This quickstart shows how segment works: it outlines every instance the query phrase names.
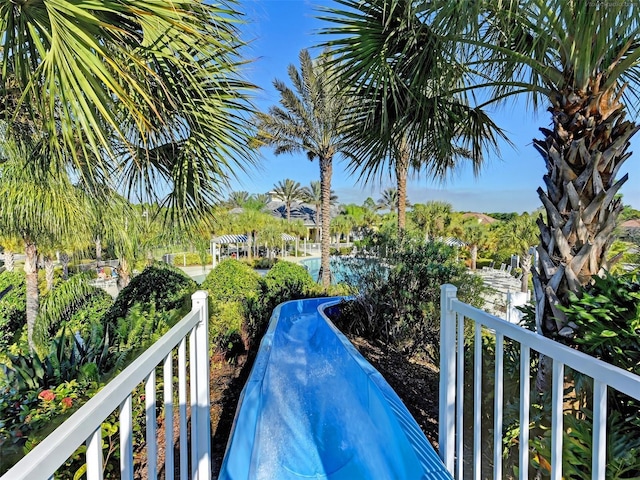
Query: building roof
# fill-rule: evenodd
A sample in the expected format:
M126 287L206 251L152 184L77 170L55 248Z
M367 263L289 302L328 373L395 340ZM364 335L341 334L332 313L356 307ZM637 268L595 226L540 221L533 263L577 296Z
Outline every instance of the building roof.
M631 229L640 229L640 219L631 219L622 223L621 226L622 228Z
M499 220L482 213L473 212L469 212L464 214L463 213L463 218L472 218L474 217L478 219L478 223L483 224L491 224L499 221Z

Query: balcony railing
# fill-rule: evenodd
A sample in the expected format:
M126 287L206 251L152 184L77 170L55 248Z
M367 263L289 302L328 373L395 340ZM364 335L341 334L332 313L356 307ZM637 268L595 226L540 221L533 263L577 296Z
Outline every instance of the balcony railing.
M164 418L164 479L174 479L174 471L182 479L210 480L211 476L208 331L207 293L199 290L192 295L193 305L191 312L3 476L0 480L52 479L58 470L82 444L86 444L86 479L103 479L102 423L115 411L119 411L120 478L132 479L134 474L132 395L142 383L145 390L145 446L146 478L158 478L158 414ZM528 477L530 405L530 360L534 351L553 360L551 436L551 479L562 479L563 392L565 365L594 379L592 478L605 479L607 388L613 388L640 401L640 377L596 359L477 309L458 300L455 286L445 284L442 288L441 317L441 354L439 439L441 459L456 479L469 478L464 472L465 463L472 465L472 478L480 480L482 464L482 397L482 332L495 334L495 351L493 432L503 432L504 350L505 338L520 343L519 478L523 480ZM464 421L465 350L463 341L465 321L474 322L473 381L473 412L471 429ZM495 435L493 442L493 478L502 478L502 435ZM156 370L162 370L162 389L156 386ZM472 432L473 440L465 444L464 432ZM465 452L470 444L472 461L468 463ZM173 424L179 424L179 435L174 439ZM174 445L179 452L174 458Z
M192 311L109 383L3 476L0 480L20 480L53 479L56 472L82 444L86 444L86 480L103 479L103 454L102 423L115 411L119 411L120 472L123 479L132 479L134 474L132 396L138 386L144 383L146 466L146 478L158 478L158 411L164 419L164 479L174 479L174 471L178 471L181 479L207 480L211 479L208 326L208 305L206 291L198 291L192 295ZM162 369L163 383L161 390L156 384L156 369ZM179 423L179 436L176 440L173 435L174 419ZM175 465L174 444L178 440L178 465ZM173 380L177 374L177 386ZM174 375L175 364L178 370ZM177 397L177 406L173 400Z
M495 335L495 364L494 379L493 432L500 432L493 437L493 478L503 478L502 438L504 413L504 339L510 339L520 344L519 401L519 422L520 428L518 466L520 480L528 479L531 391L530 359L533 351L552 359L551 474L551 480L562 479L563 437L563 417L565 366L593 378L592 479L604 479L606 470L607 418L607 389L612 388L640 401L640 377L475 308L456 299L456 286L443 285L441 289L441 337L439 423L439 439L440 455L448 470L456 479L469 478L480 479L482 464L482 414L482 399L491 394L482 391L483 366L482 335L483 329ZM471 428L464 424L464 407L465 361L464 334L465 320L474 322L473 363L473 411ZM472 476L464 475L464 466L471 464ZM472 431L473 439L466 442L465 435ZM464 454L470 450L472 455Z

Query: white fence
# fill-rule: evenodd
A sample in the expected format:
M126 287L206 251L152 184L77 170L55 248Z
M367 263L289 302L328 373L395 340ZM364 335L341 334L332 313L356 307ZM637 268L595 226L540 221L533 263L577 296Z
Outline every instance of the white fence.
M480 479L482 466L482 414L482 398L488 394L482 391L482 330L487 328L495 334L495 356L493 422L494 441L493 450L493 478L503 479L503 465L502 452L504 372L504 339L511 339L520 344L520 402L519 421L520 427L518 464L520 480L528 479L530 406L530 362L532 350L553 360L551 436L551 480L562 479L563 433L563 391L566 366L593 378L593 428L592 479L605 479L606 451L607 389L611 387L640 401L640 377L489 314L457 300L455 286L443 285L441 291L441 341L439 419L439 439L440 455L448 470L457 479L467 478ZM473 428L464 425L464 388L465 378L464 325L465 319L473 321L475 336L473 358ZM464 432L473 432L473 443L466 448L472 451L471 462L466 461ZM464 473L465 463L472 466L472 477Z
M179 474L181 479L207 480L211 479L208 329L208 303L206 291L198 291L192 295L192 311L100 391L3 476L0 480L26 480L53 479L55 473L82 444L86 443L86 480L103 479L103 454L102 423L115 411L119 409L120 474L122 479L132 479L134 474L133 441L132 394L144 381L145 395L145 411L146 479L158 478L158 451L157 412L159 406L164 419L164 479L174 479L174 443L179 443ZM156 386L156 371L162 367L163 375L162 393ZM177 364L177 393L178 405L174 405L174 363ZM179 437L174 439L174 418L179 422ZM162 396L161 406L156 404L158 396Z

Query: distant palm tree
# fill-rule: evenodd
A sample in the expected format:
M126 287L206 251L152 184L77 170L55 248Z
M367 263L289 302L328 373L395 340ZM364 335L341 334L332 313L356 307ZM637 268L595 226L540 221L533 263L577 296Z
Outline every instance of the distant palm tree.
M321 215L321 271L322 285L326 287L330 286L330 211L331 181L334 155L342 153L346 154L349 146L343 136L345 129L345 112L348 107L347 99L343 94L344 90L331 72L333 62L327 55L322 55L314 62L306 50L301 50L300 55L300 72L292 64L288 70L294 91L278 80L274 81L274 86L279 93L282 107L274 106L270 108L268 113L259 113L257 121L259 130L258 143L275 147L275 154L305 152L310 160L319 159L322 198Z
M315 209L315 216L314 220L317 226L320 224L320 213L322 201L321 181L311 181L309 186L303 187L304 193L303 200L307 203L314 205ZM338 198L334 191L331 189L330 198L330 204L334 206L338 199Z
M294 181L290 179L286 179L277 183L272 190L274 194L278 197L285 203L286 211L286 217L287 221L290 221L290 217L291 207L293 203L304 199L305 193L299 182Z
M475 271L477 263L478 248L488 241L489 237L489 231L487 226L483 224L480 224L476 218L471 218L463 222L457 236L464 242L465 242L470 253L470 268Z
M535 217L525 214L509 221L500 226L498 233L498 240L504 247L508 247L511 251L519 255L521 260L522 273L521 282L521 292L528 292L528 283L532 265L532 255L530 252L531 248L538 244L539 241L538 230Z
M249 192L245 191L232 191L229 195L229 197L226 203L231 208L242 208L247 202L250 198Z
M389 209L392 214L396 212L398 207L398 192L397 188L393 187L389 187L383 191L381 197L377 203L378 207L382 209Z
M428 240L446 236L447 229L451 223L452 209L452 205L446 202L435 201L431 201L424 204L418 204L414 205L411 215L412 220L425 235L425 239Z

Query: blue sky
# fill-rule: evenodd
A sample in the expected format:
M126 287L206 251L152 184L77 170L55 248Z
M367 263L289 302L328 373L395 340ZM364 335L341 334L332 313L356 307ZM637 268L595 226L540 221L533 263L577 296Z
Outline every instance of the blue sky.
M462 168L443 184L431 181L424 176L410 181L408 187L408 198L413 203L424 203L430 200L442 200L450 202L456 211L503 212L530 212L541 206L536 190L543 185L544 162L532 145L532 138L540 138L538 127L549 127L551 117L544 109L539 112L528 111L522 102L499 107L493 113L494 120L504 129L516 148L505 145L501 149L501 158L490 154L479 176L475 179L470 169ZM256 98L256 104L262 111L278 102L279 96L271 84L276 77L289 84L287 70L289 63L299 67L298 56L301 49L313 47L322 41L316 32L324 26L315 16L315 5L332 5L332 0L240 0L240 7L250 23L243 28L245 39L252 43L247 53L256 60L246 70L248 79L263 89ZM319 179L319 167L316 161L310 162L304 154L274 156L271 149L263 149L261 155L259 168L242 175L232 183L232 190L245 190L251 193L263 193L269 191L279 181L290 178L304 185ZM335 158L332 185L342 203L361 203L369 196L377 201L382 190L394 184L391 178L382 184L368 185L357 183L357 179L345 172L345 163L339 158ZM624 203L640 210L640 132L632 141L632 151L636 152L625 164L621 171L629 173L630 178L622 189Z

